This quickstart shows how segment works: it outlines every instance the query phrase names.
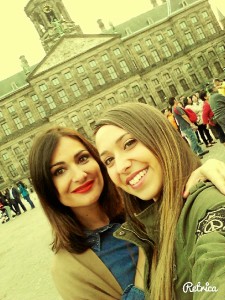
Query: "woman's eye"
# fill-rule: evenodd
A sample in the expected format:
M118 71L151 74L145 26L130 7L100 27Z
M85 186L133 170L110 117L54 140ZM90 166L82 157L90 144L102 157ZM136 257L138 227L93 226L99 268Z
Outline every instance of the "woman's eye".
M86 154L84 156L83 154L80 158L79 156L79 163L85 163L88 159L90 156L91 155Z
M104 163L107 167L108 166L112 163L113 159L113 157L110 157L106 159L105 158Z
M63 168L58 168L60 169L56 169L53 173L54 176L58 176L63 174L65 171L65 169Z
M136 143L136 140L135 139L131 139L127 141L124 146L124 149L126 149L130 147Z

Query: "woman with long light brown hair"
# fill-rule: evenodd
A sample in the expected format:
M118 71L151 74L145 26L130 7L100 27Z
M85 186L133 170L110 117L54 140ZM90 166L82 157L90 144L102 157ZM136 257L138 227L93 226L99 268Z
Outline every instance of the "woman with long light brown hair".
M133 232L133 238L136 244L141 248L142 262L145 266L142 274L146 299L157 300L223 299L225 292L225 204L225 197L209 182L200 182L193 188L186 202L182 196L185 185L189 177L201 164L199 158L190 149L177 132L163 115L157 109L145 104L135 103L128 103L109 109L97 123L96 130L96 144L100 157L106 168L111 179L123 192L125 207L130 221L114 234L119 238L126 239L127 234Z

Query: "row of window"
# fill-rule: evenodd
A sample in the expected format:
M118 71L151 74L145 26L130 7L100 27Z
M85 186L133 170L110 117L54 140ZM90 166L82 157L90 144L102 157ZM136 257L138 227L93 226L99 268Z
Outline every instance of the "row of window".
M113 66L108 66L110 67L107 67L108 72L112 80L113 79L117 79L118 77L118 76ZM95 73L96 78L99 84L100 85L104 85L106 82L101 72L100 71ZM93 86L89 78L88 77L83 79L83 82L88 91L89 91L93 90ZM130 71L129 68L124 60L123 60L119 62L121 69L125 75L127 73ZM41 84L40 83L39 87L42 92L45 92L48 88L47 84L45 83ZM58 77L56 77L52 79L52 83L55 87L56 86L60 84ZM66 79L70 79L72 78L72 74L69 70L68 72L64 74Z

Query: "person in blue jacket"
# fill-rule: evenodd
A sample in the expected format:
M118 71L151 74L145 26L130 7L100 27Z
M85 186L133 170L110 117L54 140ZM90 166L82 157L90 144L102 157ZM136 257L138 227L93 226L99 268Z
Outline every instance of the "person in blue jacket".
M26 187L23 182L19 181L17 184L17 185L22 196L30 205L32 210L33 208L34 210L35 206L33 202L30 197L29 193Z

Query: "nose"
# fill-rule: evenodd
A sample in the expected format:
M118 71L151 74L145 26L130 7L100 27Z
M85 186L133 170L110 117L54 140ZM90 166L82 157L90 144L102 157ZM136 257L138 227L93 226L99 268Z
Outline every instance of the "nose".
M116 157L115 156L116 164L117 172L121 174L126 173L129 169L131 165L131 161L125 157L121 155Z
M71 181L74 182L81 183L85 182L86 178L87 178L87 174L81 167L77 166L73 166L71 169Z

